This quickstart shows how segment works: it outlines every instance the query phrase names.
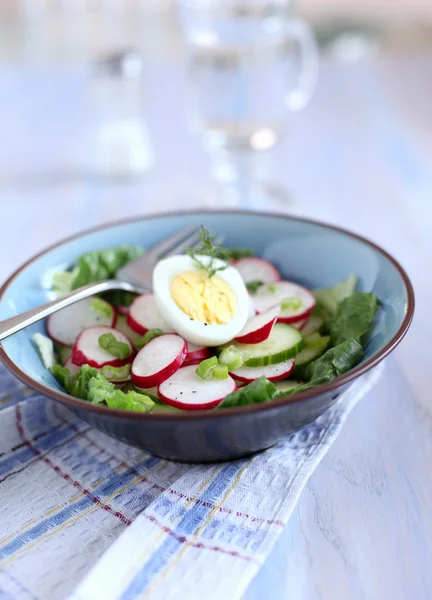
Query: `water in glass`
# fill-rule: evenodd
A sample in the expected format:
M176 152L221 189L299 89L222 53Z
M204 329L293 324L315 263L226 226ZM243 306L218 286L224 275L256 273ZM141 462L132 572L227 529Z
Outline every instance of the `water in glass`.
M295 86L296 54L286 12L286 3L250 2L190 2L186 0L183 21L187 46L192 112L191 117L194 129L201 135L204 144L208 149L229 148L249 148L255 150L269 149L284 135L287 125L287 92Z

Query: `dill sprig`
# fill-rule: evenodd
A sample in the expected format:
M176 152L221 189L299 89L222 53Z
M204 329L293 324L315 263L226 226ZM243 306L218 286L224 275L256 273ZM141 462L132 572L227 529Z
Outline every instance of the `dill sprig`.
M219 259L227 261L230 259L229 252L218 243L216 239L216 235L211 234L201 225L201 245L195 249L187 249L186 254L191 257L199 269L206 271L209 278L213 277L217 272L225 270L228 266L228 264L215 266L215 260ZM204 256L210 258L210 260L202 260Z

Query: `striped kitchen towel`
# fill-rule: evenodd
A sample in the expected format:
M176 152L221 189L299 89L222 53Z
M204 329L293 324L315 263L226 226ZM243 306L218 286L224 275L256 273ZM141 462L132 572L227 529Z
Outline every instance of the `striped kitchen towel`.
M163 460L109 438L67 412L57 403L26 390L11 377L0 372L2 397L14 396L22 399L0 410L0 600L118 600L186 598L192 600L240 599L277 540L292 512L304 485L336 437L345 419L356 402L374 383L381 369L376 369L359 380L317 421L270 449L253 457L218 465L186 465Z

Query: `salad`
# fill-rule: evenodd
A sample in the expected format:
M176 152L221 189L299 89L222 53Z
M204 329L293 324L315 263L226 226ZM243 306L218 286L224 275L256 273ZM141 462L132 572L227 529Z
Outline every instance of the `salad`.
M50 316L46 324L47 336L38 333L33 338L43 361L67 393L92 403L120 409L145 412L217 409L266 402L303 391L329 381L349 371L362 359L370 330L379 302L375 294L356 291L356 278L352 276L332 288L312 291L292 281L283 280L277 268L266 260L253 256L251 250L222 248L203 227L201 248L160 260L153 271L153 292L138 296L123 292L113 292L83 300ZM53 289L60 294L92 282L114 277L117 270L144 251L130 245L81 255L72 270L53 275Z

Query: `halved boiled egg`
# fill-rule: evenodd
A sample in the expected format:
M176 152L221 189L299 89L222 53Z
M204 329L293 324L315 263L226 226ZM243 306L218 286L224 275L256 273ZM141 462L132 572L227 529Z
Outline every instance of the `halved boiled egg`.
M200 255L200 260L206 267L213 259L212 268L227 267L210 277L207 271L199 268L193 258L185 255L176 255L160 261L156 266L153 273L153 289L157 305L161 314L177 333L192 343L207 346L216 346L232 340L243 328L248 317L249 296L240 273L236 269L223 261Z

